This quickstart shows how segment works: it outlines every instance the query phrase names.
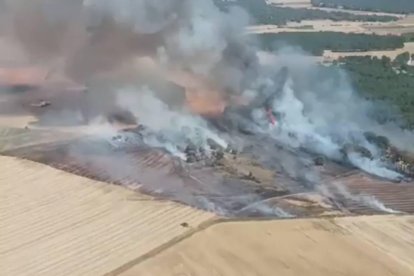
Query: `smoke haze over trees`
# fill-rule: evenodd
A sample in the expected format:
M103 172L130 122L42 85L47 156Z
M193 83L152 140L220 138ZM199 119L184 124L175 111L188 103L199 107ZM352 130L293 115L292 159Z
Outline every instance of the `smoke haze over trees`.
M271 50L276 45L292 45L299 46L306 51L315 55L322 55L324 50L331 50L335 52L357 52L375 50L390 50L404 48L405 37L389 35L388 36L376 35L334 32L292 32L294 33L284 32L286 33L268 34L261 34L259 36L262 41L265 48Z
M382 12L401 13L407 13L414 12L414 2L411 0L311 0L312 4L316 6L332 7L335 8L342 7L347 9L362 10Z
M354 21L380 21L384 22L397 20L397 17L389 16L365 15L359 15L343 12L331 12L302 8L296 8L280 7L272 5L268 5L264 0L245 0L229 1L215 0L216 4L223 9L236 5L238 5L246 9L253 18L256 24L266 24L283 25L290 21L313 20Z
M407 53L398 57L394 62L386 57L380 59L375 57L349 57L340 59L341 65L349 74L352 80L353 85L362 96L373 101L381 101L394 107L401 112L402 117L399 116L400 112L395 112L387 115L386 113L381 114L383 120L391 120L402 121L405 127L414 128L414 95L413 91L414 83L414 69L406 65L409 54Z

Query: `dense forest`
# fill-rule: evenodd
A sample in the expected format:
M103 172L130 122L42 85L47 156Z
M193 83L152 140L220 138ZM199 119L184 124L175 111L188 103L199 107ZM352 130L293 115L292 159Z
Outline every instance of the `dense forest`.
M363 15L356 15L344 12L328 12L319 10L315 10L303 8L299 9L282 7L267 5L264 0L240 0L229 2L228 1L224 2L221 0L215 0L216 5L223 9L230 7L228 6L238 5L242 7L249 12L249 13L253 18L256 24L265 24L284 25L290 21L294 21L298 22L302 20L311 19L327 19L335 21L340 21L344 20L351 21L382 21L384 22L397 20L397 17L389 16Z
M292 46L299 46L304 50L314 55L322 55L324 50L330 50L338 52L345 51L358 51L381 50L387 50L401 48L404 46L405 38L398 36L385 36L361 34L334 32L296 32L292 33L262 34L258 36L261 40L263 48L267 50L273 50L278 47L287 45Z
M386 57L378 58L369 56L363 57L350 57L339 59L339 66L347 71L351 79L356 90L363 96L368 99L383 102L392 106L399 110L406 127L414 128L414 68L406 65L410 55L410 53L404 53L399 56L393 61ZM394 116L394 119L400 120L399 116ZM390 114L386 114L388 118L381 119L390 119Z
M403 13L409 13L414 12L414 0L310 0L314 6L334 7L335 8L342 7L347 9L362 10L382 12Z

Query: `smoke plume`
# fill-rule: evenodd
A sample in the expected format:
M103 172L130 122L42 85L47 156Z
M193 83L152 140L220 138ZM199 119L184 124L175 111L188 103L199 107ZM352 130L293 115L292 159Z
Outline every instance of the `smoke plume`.
M344 160L365 171L385 178L398 179L400 175L387 168L388 164L381 160L381 150L365 138L364 133L370 131L389 137L392 143L402 146L414 136L411 132L404 132L394 126L380 124L369 114L375 114L375 107L355 94L344 73L334 69L321 67L312 62L307 55L292 48L278 49L273 53L261 54L258 41L244 31L250 20L246 12L236 6L225 12L216 7L211 0L83 0L12 0L3 2L8 11L8 36L22 45L30 62L49 64L61 74L80 84L88 85L92 91L89 99L99 108L107 110L108 103L129 111L137 117L138 121L149 128L145 143L162 148L181 158L187 141L204 148L210 138L224 147L229 143L222 138L226 136L211 126L208 120L184 107L175 109L159 99L156 91L148 85L172 79L175 72L185 73L203 80L203 85L196 87L194 91L186 90L186 97L202 94L201 99L215 97L227 107L247 106L246 114L237 114L233 116L249 129L296 149L304 149L338 161ZM110 93L103 93L103 77L119 72L123 68L129 68L131 78L112 83ZM144 57L156 64L155 69L149 73L134 65L134 60ZM272 112L278 121L275 127L269 127L268 112ZM354 149L362 147L369 151L369 157ZM286 73L286 79L278 75L281 71ZM249 106L242 101L256 103ZM205 105L207 101L202 100L197 102Z
M393 145L402 145L402 141L408 141L413 134L413 132L403 131L395 126L381 124L371 115L380 112L373 103L358 96L352 88L345 72L335 68L319 66L305 55L291 48L285 48L274 52L272 56L267 54L266 65L260 68L266 72L258 75L256 94L266 94L266 91L278 91L271 101L271 108L280 120L275 128L262 128L262 131L266 132L278 141L297 149L302 149L325 156L336 161L345 160L362 170L378 176L390 179L400 179L402 175L392 170L387 162L383 160L384 151L374 143L366 139L366 133L371 132L388 137ZM284 82L277 81L267 71L280 71L284 67L290 72ZM253 116L258 126L265 116L263 112L263 107L255 111L259 116Z
M345 186L338 182L333 182L334 186L339 194L346 198L347 199L364 205L373 209L376 210L386 213L393 214L397 214L402 213L391 208L387 207L380 201L375 197L370 195L364 194L358 194L356 195L351 193Z
M242 32L248 21L248 15L240 9L234 8L227 13L221 12L211 1L193 0L173 0L159 1L139 0L135 1L81 0L70 1L66 0L19 0L5 2L10 12L11 29L10 33L25 49L31 60L55 62L59 60L63 65L62 71L78 81L86 81L96 74L114 69L135 56L150 56L164 63L168 66L189 69L196 73L211 76L213 69L218 71L222 67L233 67L231 71L238 71L235 65L229 65L233 61L226 62L226 59L243 58L238 56L247 39ZM222 55L226 51L228 55Z
M190 143L196 147L208 150L208 139L212 140L221 147L225 149L229 144L210 128L206 121L200 117L183 111L179 112L172 110L164 103L155 97L153 93L148 88L144 87L139 90L135 88L126 88L119 92L117 101L119 106L132 112L139 119L139 123L148 127L150 132L147 132L144 136L144 142L148 145L160 148L164 148L171 154L184 160L186 159L184 151Z

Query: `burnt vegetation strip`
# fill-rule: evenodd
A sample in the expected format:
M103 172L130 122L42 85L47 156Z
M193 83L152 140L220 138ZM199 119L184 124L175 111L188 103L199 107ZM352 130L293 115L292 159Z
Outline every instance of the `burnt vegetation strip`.
M2 154L30 160L48 165L64 171L96 180L133 189L163 200L169 200L186 204L196 208L211 211L216 211L221 215L232 217L252 216L257 217L278 216L278 214L268 214L273 205L260 204L268 199L276 199L294 193L295 184L301 186L297 189L305 193L314 191L314 187L304 175L288 176L283 168L273 167L267 167L272 172L278 171L278 175L275 179L276 183L267 183L258 178L250 171L229 173L225 164L220 162L215 165L210 165L202 163L188 164L176 162L174 158L161 150L138 146L132 147L115 147L103 139L80 138L73 140L25 147L2 152ZM352 170L350 175L342 173L351 170L342 165L327 160L323 165L326 171L320 175L324 178L331 174L339 176L333 181L343 182L353 196L349 196L337 193L333 199L338 204L352 213L372 214L382 212L370 203L360 199L357 195L373 196L380 201L387 207L406 213L414 213L414 202L410 201L414 193L414 186L406 183L397 184L367 176L358 175ZM255 159L265 168L270 164L283 163L283 156L292 160L311 159L312 155L297 151L288 151L282 148L276 148L269 156L278 156L282 159L270 159L262 164L263 160ZM245 159L250 161L248 153L240 153L235 160L230 160L232 168L238 165L234 162L240 162ZM313 215L311 210L300 210L295 212L295 216L304 217ZM238 212L256 204L263 207L263 210L258 209L253 212ZM270 154L258 151L253 147L252 151L264 157ZM297 169L305 170L302 164L297 164ZM248 162L241 165L253 164Z
M352 176L347 179L346 178L342 180L345 186L354 194L366 195L374 197L381 202L387 207L399 212L410 213L414 213L414 202L412 199L414 196L414 183L391 183L384 181L375 181L359 176ZM361 204L355 204L352 206L348 206L352 211L357 206L361 207ZM359 210L366 210L366 205L361 208Z
M106 145L104 141L94 141L93 146L90 141L84 141L80 140L67 143L59 143L21 148L4 152L3 155L16 157L42 163L61 170L81 176L115 185L123 186L152 196L162 200L169 200L189 205L196 208L211 211L220 211L220 215L232 217L236 214L238 210L257 201L286 194L286 192L234 176L226 176L217 168L211 167L209 171L205 172L190 168L184 169L169 156L155 149L116 149Z
M168 200L186 204L196 208L211 211L219 211L219 214L229 217L277 217L277 214L269 214L268 211L238 212L249 206L254 206L267 199L281 197L289 195L288 191L260 185L257 183L229 178L223 182L214 183L214 177L210 176L207 183L201 183L180 173L176 168L168 178L168 183L159 178L148 182L143 181L141 173L134 173L141 166L155 167L159 170L154 160L160 160L160 154L156 152L123 152L121 156L127 158L128 166L123 166L122 172L110 172L111 168L115 170L119 169L114 163L119 162L112 151L101 152L93 154L92 150L82 153L71 151L71 144L58 143L47 146L36 146L10 151L2 154L18 157L45 164L64 171L114 185L118 185L134 189L162 200ZM376 212L372 208L350 201L345 198L341 202L341 197L337 197L343 206L358 213L372 214ZM305 217L313 214L304 210L296 212L296 216ZM354 189L356 193L360 191L357 186ZM409 207L402 210L409 211ZM173 163L168 165L174 168ZM267 207L271 209L272 205Z

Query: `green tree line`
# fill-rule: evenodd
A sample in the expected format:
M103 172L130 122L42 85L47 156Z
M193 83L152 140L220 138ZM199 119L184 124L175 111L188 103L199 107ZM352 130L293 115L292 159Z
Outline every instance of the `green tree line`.
M404 47L405 38L400 36L394 36L390 35L386 36L336 32L285 32L287 33L267 34L260 34L259 37L265 50L272 50L283 45L298 46L304 50L314 55L322 55L324 50L331 50L337 52L352 52L376 50L390 50Z
M312 5L316 6L331 7L335 8L342 7L346 9L362 10L371 11L381 12L402 13L410 13L414 12L414 0L311 0Z
M406 65L410 55L409 53L403 53L393 61L387 57L378 58L369 56L363 57L348 57L340 59L338 64L341 68L345 69L348 73L355 89L364 97L370 100L383 102L399 111L395 114L387 114L388 118L381 118L386 120L401 119L397 114L401 115L406 127L414 129L414 68Z
M312 19L316 20L351 21L369 21L373 22L380 21L384 22L397 20L399 18L392 16L362 15L357 15L344 12L329 12L325 11L302 8L297 9L295 8L280 7L266 4L265 0L245 0L229 1L215 0L216 5L223 9L227 9L231 6L237 5L243 7L253 18L255 24L265 24L284 25L288 22L293 21L298 22L302 20Z

